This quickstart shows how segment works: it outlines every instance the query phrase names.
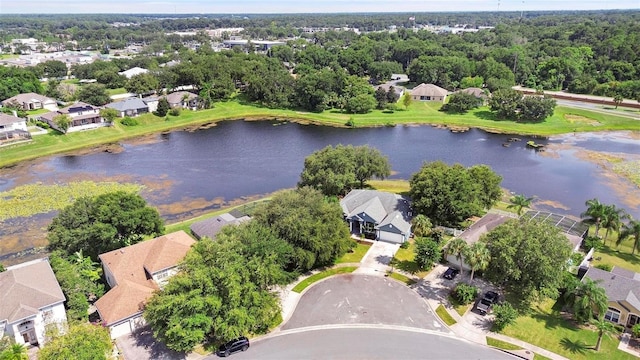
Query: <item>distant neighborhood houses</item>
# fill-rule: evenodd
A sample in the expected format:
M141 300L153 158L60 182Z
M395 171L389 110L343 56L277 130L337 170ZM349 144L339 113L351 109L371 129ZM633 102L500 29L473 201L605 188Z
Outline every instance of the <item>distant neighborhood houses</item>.
M19 94L1 102L3 107L12 107L20 109L26 111L44 109L52 111L57 111L58 109L57 100L35 93L25 93L23 94Z
M33 346L43 345L46 340L45 327L54 324L58 325L61 330L67 319L64 305L65 297L47 259L40 259L9 267L0 274L0 338L5 335L9 337L18 344Z
M155 292L163 287L169 278L177 273L179 264L196 241L183 231L179 231L99 255L104 271L105 278L111 289L102 297L96 301L95 305L104 326L108 327L113 338L131 333L145 324L142 314L146 302Z
M449 92L445 89L433 84L428 84L422 83L409 91L409 92L413 101L427 101L440 102L444 103L446 99Z
M225 213L217 216L193 223L190 227L191 233L199 240L205 237L212 239L214 239L224 226L231 225L237 225L248 221L251 219L248 215L241 214L232 213Z

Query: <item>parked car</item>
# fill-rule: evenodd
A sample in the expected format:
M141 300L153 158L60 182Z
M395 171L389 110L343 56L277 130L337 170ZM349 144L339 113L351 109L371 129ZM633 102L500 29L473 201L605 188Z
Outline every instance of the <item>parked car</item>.
M233 353L240 351L246 351L250 346L249 340L246 337L242 336L238 338L230 341L220 346L220 347L216 354L221 357L226 357Z
M482 299L478 302L476 306L476 310L483 315L484 315L490 312L491 310L492 305L496 302L497 302L499 296L497 292L491 291L487 291L484 295Z
M449 267L444 273L443 276L445 279L452 280L456 277L459 272L457 269Z

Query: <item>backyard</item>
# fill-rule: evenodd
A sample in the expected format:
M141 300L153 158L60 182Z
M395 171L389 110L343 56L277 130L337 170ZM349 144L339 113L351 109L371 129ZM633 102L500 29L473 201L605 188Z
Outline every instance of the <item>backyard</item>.
M636 250L636 254L632 255L633 238L630 238L622 242L619 247L616 248L614 237L613 235L609 237L606 245L605 245L594 253L593 258L592 266L603 265L607 265L619 267L636 272L640 272L640 256Z

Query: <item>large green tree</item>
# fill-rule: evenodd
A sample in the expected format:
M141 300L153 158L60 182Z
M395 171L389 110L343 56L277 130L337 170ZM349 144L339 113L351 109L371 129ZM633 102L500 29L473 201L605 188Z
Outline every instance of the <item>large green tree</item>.
M305 271L317 267L331 264L353 246L354 242L350 239L348 227L343 218L342 210L337 202L328 200L320 191L307 187L303 187L295 190L285 191L274 196L271 201L259 208L254 215L254 219L260 223L273 229L278 236L292 245L294 249L288 269L294 271Z
M101 106L106 104L112 101L106 91L106 87L101 84L93 83L95 84L89 84L83 85L80 89L77 94L77 99L83 102L96 106Z
M640 220L629 219L628 223L623 224L622 228L619 234L618 241L617 239L616 245L619 246L622 242L628 238L633 238L632 251L632 256L636 250L640 250Z
M67 332L63 334L57 334L42 347L38 354L38 359L43 360L66 360L70 359L79 360L103 360L110 359L113 347L108 329L102 326L92 324L85 322L75 322L70 324Z
M310 155L305 159L304 167L298 186L310 186L319 190L326 195L343 195L356 186L364 187L366 181L374 177L382 179L390 175L390 166L387 158L376 149L368 146L349 146L337 145L336 147L328 146Z
M557 297L559 288L564 284L562 274L566 267L565 265L571 254L571 247L568 240L560 230L548 224L524 219L510 220L492 230L483 237L491 254L491 260L485 272L485 277L497 285L514 294L518 295L523 304L528 304L532 301L544 297Z
M491 254L485 243L478 241L466 247L463 251L463 255L465 262L469 265L471 269L470 278L470 283L472 283L475 272L479 270L482 271L487 268L490 262L491 258Z
M104 286L99 282L101 277L102 271L100 266L88 257L83 256L82 252L78 252L70 256L65 256L61 251L55 251L49 257L50 263L55 275L66 298L66 302L67 314L70 319L88 321L89 298L94 296L99 297L104 294Z
M442 252L440 246L438 242L429 237L419 237L415 239L415 247L414 252L415 256L415 260L419 267L424 270L430 270L433 266L433 264L439 262L442 256Z
M602 203L596 198L585 201L585 206L587 207L586 211L580 214L580 217L583 219L582 222L591 225L595 225L595 236L599 238L599 232L601 224L603 219L606 215L607 209L606 210L607 205Z
M178 351L190 351L196 345L206 340L215 341L225 341L247 334L258 334L266 332L279 319L280 309L277 296L268 289L273 285L286 283L291 280L290 274L286 273L283 266L287 263L293 249L287 242L281 239L270 229L252 220L246 224L224 228L217 236L215 241L206 238L198 242L186 256L180 273L171 278L164 288L149 300L145 308L144 317L154 331L154 335L171 349Z
M575 288L569 288L565 294L565 298L569 306L571 306L574 315L577 321L584 323L588 322L593 319L603 317L607 309L608 299L604 288L600 287L596 281L585 277Z
M501 196L500 183L502 178L485 165L478 165L467 169L458 163L450 166L443 162L438 161L429 163L425 163L417 173L413 174L410 180L410 193L412 200L412 205L416 212L430 218L434 224L456 226L461 222L474 215L480 215L483 209L491 207Z
M157 236L163 233L164 223L156 209L149 207L144 199L138 194L119 191L117 192L104 194L94 198L85 197L77 199L74 203L61 211L52 221L48 228L49 249L54 250L59 250L70 256L79 251L95 260L99 254L139 242L146 236Z

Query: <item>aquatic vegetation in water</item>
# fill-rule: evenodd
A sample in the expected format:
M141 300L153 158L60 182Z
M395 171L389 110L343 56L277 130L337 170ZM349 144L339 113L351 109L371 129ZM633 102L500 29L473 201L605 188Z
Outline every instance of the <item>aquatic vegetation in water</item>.
M616 163L612 166L615 173L622 175L631 181L639 187L640 187L640 160L633 161L625 161Z
M105 182L82 181L62 184L45 185L39 182L37 183L20 186L5 192L0 192L0 221L20 217L26 217L61 209L73 203L77 198L84 197L94 197L106 193L118 191L137 192L142 189L142 185L132 184L125 184L114 182Z

